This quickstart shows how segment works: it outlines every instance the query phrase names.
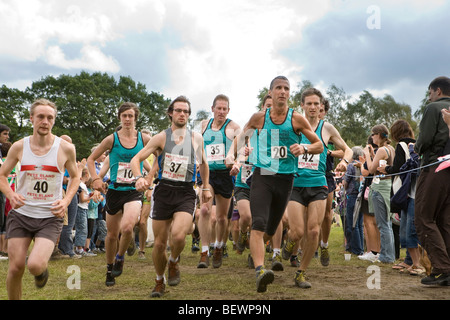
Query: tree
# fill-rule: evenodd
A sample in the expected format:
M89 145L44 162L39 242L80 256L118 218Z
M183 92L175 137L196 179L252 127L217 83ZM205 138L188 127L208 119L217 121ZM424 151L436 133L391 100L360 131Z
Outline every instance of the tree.
M117 110L121 103L129 101L137 104L140 110L140 116L137 122L137 129L147 128L153 133L166 129L169 124L166 114L166 110L171 100L156 92L147 93L145 85L136 83L129 77L121 76L118 81L105 73L92 73L82 72L78 75L73 76L67 75L62 75L57 78L49 76L33 83L31 88L27 88L26 93L32 100L43 97L55 102L58 108L58 114L53 132L58 135L66 134L70 136L77 149L77 155L79 159L89 156L91 147L113 132L119 124Z
M30 97L25 93L17 89L11 89L3 85L0 89L0 123L7 125L10 129L10 141L16 141L23 137L32 134L32 128L29 119L29 115Z

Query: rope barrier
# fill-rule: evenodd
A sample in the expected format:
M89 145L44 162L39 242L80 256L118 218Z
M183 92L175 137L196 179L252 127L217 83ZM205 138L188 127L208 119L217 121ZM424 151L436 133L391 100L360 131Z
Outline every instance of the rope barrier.
M436 165L450 160L450 157L446 156L447 157L443 157L442 159L430 164L404 171L398 173L390 174L381 174L373 176L367 177L366 177L362 175L356 176L345 173L343 176L345 176L345 175L349 177L356 178L364 177L365 178L383 178L395 176L405 174L414 171L420 170L424 168Z

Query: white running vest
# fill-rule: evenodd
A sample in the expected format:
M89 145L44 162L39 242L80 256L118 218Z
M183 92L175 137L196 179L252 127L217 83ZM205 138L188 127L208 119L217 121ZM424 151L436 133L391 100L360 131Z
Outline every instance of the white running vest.
M56 136L54 142L48 153L42 156L38 156L33 153L30 147L30 137L25 137L23 145L23 154L20 165L20 170L18 173L17 185L18 184L16 192L25 197L25 205L15 210L16 212L32 218L44 218L55 217L51 212L52 204L57 200L62 198L62 189L64 172L58 166L58 152L61 139Z

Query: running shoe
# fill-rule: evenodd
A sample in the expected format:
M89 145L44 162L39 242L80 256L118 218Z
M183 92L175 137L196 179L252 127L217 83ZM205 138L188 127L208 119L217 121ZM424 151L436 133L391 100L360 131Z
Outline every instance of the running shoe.
M306 280L306 276L304 271L302 271L298 270L295 274L294 281L297 286L303 289L311 288L311 284L307 281Z
M106 276L105 285L109 287L110 286L116 285L115 284L115 279L112 275L112 273L109 269L106 274Z
M49 274L48 269L46 269L41 275L37 276L35 276L35 284L37 288L43 288L46 284L48 280Z
M446 286L450 285L450 273L446 273L434 274L433 273L421 279L421 283L424 285L428 285L431 286L435 285Z
M163 296L165 292L165 288L164 279L160 279L162 280L155 280L156 284L153 290L152 289L151 297L155 297L158 298Z
M209 255L208 251L204 251L206 252L201 252L200 260L198 264L197 268L208 268L209 266Z
M324 266L328 266L330 261L330 258L328 248L322 247L320 247L320 261L323 267Z
M261 268L259 272L256 273L256 284L257 292L265 292L267 289L267 285L272 283L274 280L274 274L272 270L266 270L265 268Z
M124 260L125 259L118 259L116 258L111 272L113 277L117 277L121 275L123 270Z
M178 260L175 262L173 262L169 260L168 265L168 282L169 286L175 286L179 284L181 280L180 275L179 267L178 264Z
M215 248L213 254L213 263L212 261L213 268L219 268L222 264L223 253L223 249L221 248Z
M297 267L297 269L300 265L300 262L298 258L298 255L291 255L290 260L290 265L293 267Z
M199 239L194 237L193 236L192 241L191 252L194 253L199 251L200 250L199 243Z
M288 260L289 260L291 255L292 255L293 250L296 243L296 242L289 239L288 239L283 246L282 251L282 255L283 259Z
M273 257L271 266L271 270L276 271L283 271L284 269L282 262L282 259L280 254L278 253Z
M236 244L237 250L241 252L241 253L245 250L246 246L247 238L247 232L240 232L239 235L238 240Z

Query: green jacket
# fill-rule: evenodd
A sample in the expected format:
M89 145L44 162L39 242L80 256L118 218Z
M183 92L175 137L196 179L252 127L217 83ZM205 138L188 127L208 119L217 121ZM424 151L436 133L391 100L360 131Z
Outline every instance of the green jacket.
M419 135L415 146L415 150L421 157L421 166L436 162L438 157L442 156L444 148L449 138L449 132L447 124L443 120L441 110L444 108L448 109L450 106L450 97L439 98L438 100L427 105L419 127Z

